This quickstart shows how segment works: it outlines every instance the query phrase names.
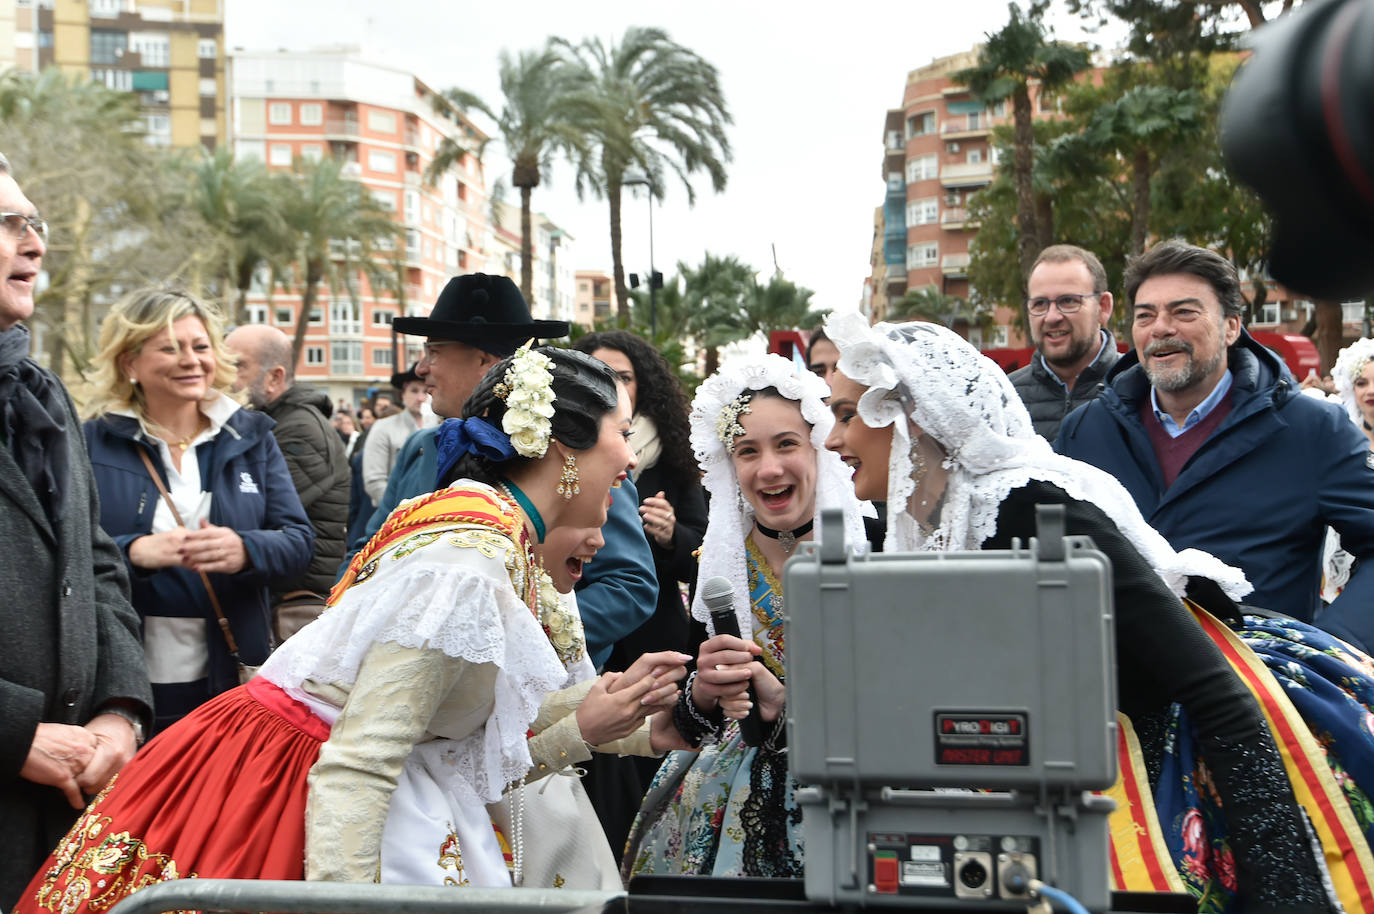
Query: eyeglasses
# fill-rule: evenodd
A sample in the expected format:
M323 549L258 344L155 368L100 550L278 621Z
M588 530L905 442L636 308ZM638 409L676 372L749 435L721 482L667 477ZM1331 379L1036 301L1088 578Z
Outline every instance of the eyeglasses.
M48 235L48 224L36 214L30 215L14 212L0 212L0 222L11 236L17 240L22 239L26 230L31 228L41 241L46 243Z
M1078 312L1082 307L1085 299L1097 297L1103 293L1091 292L1089 293L1074 293L1064 294L1052 299L1048 298L1032 298L1025 301L1026 308L1032 316L1043 316L1047 314L1052 303L1062 315L1068 315Z

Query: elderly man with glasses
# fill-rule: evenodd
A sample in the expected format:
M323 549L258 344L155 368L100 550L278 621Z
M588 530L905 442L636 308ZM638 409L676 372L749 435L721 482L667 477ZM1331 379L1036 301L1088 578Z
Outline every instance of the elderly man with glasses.
M1070 412L1097 395L1100 384L1119 358L1117 343L1107 326L1113 310L1113 296L1107 289L1107 277L1101 262L1090 252L1072 245L1054 245L1042 251L1032 266L1027 283L1028 296L1026 302L1030 333L1037 350L1028 365L1011 373L1009 377L1030 414L1036 432L1051 441L1057 436L1061 422Z

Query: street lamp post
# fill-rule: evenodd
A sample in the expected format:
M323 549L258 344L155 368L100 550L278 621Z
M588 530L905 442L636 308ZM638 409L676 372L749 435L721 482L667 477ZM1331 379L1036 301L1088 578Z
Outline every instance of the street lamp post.
M622 186L644 185L647 189L649 204L649 243L650 265L649 281L651 340L656 334L656 274L654 266L653 201L653 187L647 175L636 170L628 170L622 180Z

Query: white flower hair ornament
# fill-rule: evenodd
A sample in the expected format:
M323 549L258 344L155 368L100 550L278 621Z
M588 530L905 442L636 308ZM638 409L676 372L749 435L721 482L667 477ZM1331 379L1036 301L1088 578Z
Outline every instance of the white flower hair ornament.
M1234 600L1253 590L1241 571L1200 550L1174 551L1163 537L1145 522L1134 502L1119 481L1099 469L1055 453L1045 439L1034 433L1028 412L1004 371L947 327L923 322L870 325L865 317L855 312L830 315L824 329L840 352L837 370L866 389L857 406L860 419L869 427L894 427L888 474L888 532L884 551L975 550L996 532L999 508L1009 492L1035 479L1057 486L1073 498L1092 503L1104 511L1175 593L1182 596L1189 576L1211 578ZM931 437L944 450L947 479L937 524L927 534L907 510L914 490L913 432Z
M541 458L546 453L551 435L551 419L554 414L552 359L529 348L523 348L515 353L502 381L494 386L493 392L506 403L506 410L501 423L502 429L510 438L511 444L520 455L529 458Z
M755 625L751 610L744 536L753 522L753 510L742 496L732 460L735 439L744 431L739 419L749 414L749 402L754 392L774 387L784 398L798 402L803 419L811 426L809 439L817 453L816 520L825 508L840 508L844 512L846 541L853 546L867 542L861 517L876 515L871 505L855 498L849 470L835 453L826 450L824 443L835 421L824 401L830 394L826 383L810 372L798 372L790 360L771 354L731 360L698 387L690 415L691 445L704 474L703 484L711 496L707 532L703 542L698 571L699 582L720 574L730 580L734 589L734 607L743 637L750 639ZM714 628L699 593L693 602L692 614L714 634ZM819 540L821 531L817 524L814 536Z
M1365 368L1374 358L1374 339L1361 338L1339 352L1332 373L1333 380L1338 396L1350 419L1359 427L1363 428L1364 420L1355 392L1354 383L1362 374Z

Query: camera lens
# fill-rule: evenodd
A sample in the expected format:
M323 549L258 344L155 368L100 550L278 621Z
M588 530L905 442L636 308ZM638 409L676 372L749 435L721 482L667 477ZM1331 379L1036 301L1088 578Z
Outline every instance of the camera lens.
M966 863L959 871L959 880L967 887L971 889L979 889L987 882L988 872L985 866L977 860L973 860Z

